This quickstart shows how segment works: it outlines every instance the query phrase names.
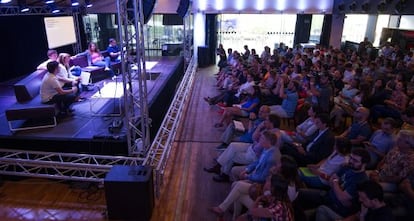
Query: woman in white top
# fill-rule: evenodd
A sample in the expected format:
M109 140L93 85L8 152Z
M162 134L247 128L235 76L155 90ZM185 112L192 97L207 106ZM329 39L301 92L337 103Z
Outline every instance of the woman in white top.
M335 149L331 155L317 164L310 164L306 166L308 167L303 167L299 168L299 175L301 180L310 188L324 188L328 187L329 178L332 174L336 173L339 169L347 160L347 155L350 151L351 145L350 141L344 137L335 137Z

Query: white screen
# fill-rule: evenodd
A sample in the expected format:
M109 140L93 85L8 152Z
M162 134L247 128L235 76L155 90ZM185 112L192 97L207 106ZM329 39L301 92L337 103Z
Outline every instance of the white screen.
M64 16L62 17L45 17L44 19L45 27L48 43L49 49L51 49L70 44L76 43L76 37L74 24L73 17L68 16Z

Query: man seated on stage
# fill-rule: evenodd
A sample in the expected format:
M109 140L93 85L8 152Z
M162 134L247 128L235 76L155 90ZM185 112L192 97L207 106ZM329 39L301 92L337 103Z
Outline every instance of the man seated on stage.
M122 59L120 59L121 51L117 45L117 41L113 38L110 38L109 40L109 44L107 48L107 52L109 53L110 60L113 62L118 62Z
M37 70L47 70L47 64L52 61L57 61L58 57L58 54L56 50L50 49L52 50L48 50L47 54L48 58L49 59L40 64L37 68Z
M47 69L49 73L46 74L42 80L42 83L40 88L41 102L47 104L52 104L56 103L62 116L69 115L74 111L70 107L70 105L75 102L76 98L76 93L78 89L75 85L70 89L63 89L56 76L59 70L59 63L56 61L52 61L47 64Z

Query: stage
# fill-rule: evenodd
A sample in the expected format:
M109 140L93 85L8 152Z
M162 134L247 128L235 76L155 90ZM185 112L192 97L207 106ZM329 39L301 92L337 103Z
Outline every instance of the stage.
M19 131L12 133L9 129L4 111L10 105L16 102L13 90L13 85L5 83L0 84L0 100L1 104L0 111L0 148L32 150L52 152L86 153L91 154L114 155L127 155L127 151L125 120L122 115L123 103L123 91L122 74L113 79L107 79L95 83L91 91L86 91L82 92L81 96L87 98L83 101L73 104L74 115L62 118L58 118L57 126L52 128L36 129ZM177 85L184 73L183 62L182 57L162 57L158 60L148 62L147 69L147 95L149 111L149 115L152 120L151 134L151 138L154 137L172 100ZM111 130L107 129L113 124L114 120L120 120L124 122L122 128L109 131ZM25 124L38 123L40 122L14 122L18 124ZM134 84L133 88L138 88Z

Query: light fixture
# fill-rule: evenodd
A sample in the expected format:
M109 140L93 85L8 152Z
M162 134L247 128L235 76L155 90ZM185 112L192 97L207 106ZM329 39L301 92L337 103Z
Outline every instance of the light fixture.
M338 5L338 10L340 11L344 11L345 9L345 5L346 4L342 3Z
M25 13L23 12L28 12L29 10L29 6L28 8L26 0L18 0L18 4L19 6L20 12Z
M79 6L79 1L77 0L71 0L71 5L74 6Z
M406 6L406 0L401 0L397 2L395 6L395 12L398 14L402 14L400 13L404 12L404 10Z
M61 12L59 11L61 10L57 8L55 3L49 3L48 5L50 8L50 10L53 14Z
M4 4L9 3L13 0L0 0L0 3Z
M385 1L381 1L378 5L377 8L379 12L383 12L387 10L387 3Z
M54 0L45 0L45 3L48 4L54 3Z
M86 7L89 8L93 6L93 5L90 0L85 0Z
M356 10L357 6L356 2L354 0L349 6L349 10L354 11Z
M371 6L369 2L368 1L364 3L361 5L362 10L366 12L368 12L370 10Z

